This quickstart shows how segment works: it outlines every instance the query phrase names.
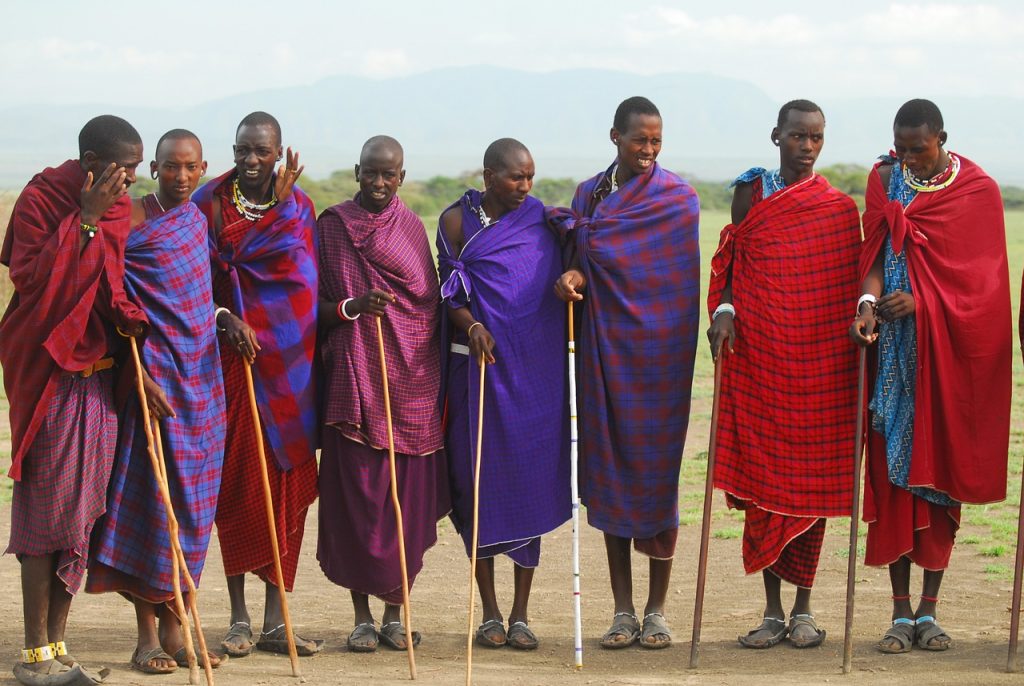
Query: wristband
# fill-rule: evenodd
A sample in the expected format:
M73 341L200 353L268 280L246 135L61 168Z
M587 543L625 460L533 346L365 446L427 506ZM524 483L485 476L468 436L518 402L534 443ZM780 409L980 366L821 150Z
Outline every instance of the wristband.
M721 303L715 310L712 315L712 321L714 321L720 314L727 313L731 314L735 319L736 315L736 311L734 306L730 303Z
M99 230L99 226L87 224L83 222L80 225L80 229L83 233L87 234L90 239L94 237Z
M354 299L352 298L347 298L339 303L337 307L337 311L339 318L350 321L355 321L362 315L357 313L354 317L349 315L346 310L346 305Z
M861 296L857 302L856 311L856 315L860 315L860 306L866 302L871 303L873 307L877 301L877 297L870 293L866 293Z
M466 331L467 337L469 337L474 327L479 326L483 326L481 322L477 321L468 327Z
M214 314L215 324L217 330L222 332L227 330L223 327L220 327L217 323L220 313L225 312L230 314L230 310L225 307L217 307Z

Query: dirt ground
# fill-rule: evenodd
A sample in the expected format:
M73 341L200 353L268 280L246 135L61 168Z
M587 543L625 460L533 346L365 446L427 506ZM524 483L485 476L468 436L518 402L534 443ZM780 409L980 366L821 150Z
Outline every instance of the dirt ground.
M623 651L600 650L596 640L609 624L612 604L601 536L585 525L582 537L584 668L578 672L572 667L571 530L568 524L546 538L531 603L531 624L543 643L537 652L475 649L472 672L476 684L558 684L568 686L599 684L793 684L822 683L883 684L915 681L936 684L1022 684L1024 676L1005 674L1011 580L985 574L986 558L969 545L958 545L943 591L939 617L954 639L954 648L945 653L914 652L897 656L880 655L872 646L888 624L890 592L885 571L859 567L852 674L841 675L847 537L848 519L830 524L813 600L819 624L829 632L821 648L798 651L784 643L768 651L743 650L734 639L760 622L761 578L742 575L739 538L712 538L699 670L687 670L692 624L699 523L683 526L668 609L677 644L661 652L634 647ZM302 635L326 639L324 653L301 661L303 675L309 683L399 683L408 680L406 655L381 648L375 655L349 654L344 641L353 624L348 593L324 580L315 558L317 524L314 507L308 519L296 593L289 599L294 620ZM445 521L436 547L430 550L413 594L413 620L425 638L416 653L420 683L465 684L468 563L453 528ZM168 676L146 676L130 670L127 664L134 645L134 616L130 605L116 595L94 596L82 593L73 604L67 640L74 653L90 666L106 665L114 669L109 684L186 684L187 669ZM226 686L294 683L286 657L255 652L251 657L232 660L215 672L216 682ZM4 618L0 649L11 665L23 645L18 564L7 556L0 563L0 615ZM228 624L228 607L218 547L213 543L200 592L200 610L209 643L217 645ZM696 451L707 442L706 399L695 398L694 424L686 459L701 460ZM499 592L506 611L511 601L511 562L498 564ZM636 602L642 607L647 576L645 561L635 557ZM0 541L7 541L10 524L9 506L0 507ZM249 606L254 618L260 616L263 598L253 595ZM684 495L699 502L699 485L685 485ZM716 531L737 524L721 515L715 525ZM16 683L5 665L0 684ZM961 535L973 532L969 521ZM719 495L715 508L723 509Z

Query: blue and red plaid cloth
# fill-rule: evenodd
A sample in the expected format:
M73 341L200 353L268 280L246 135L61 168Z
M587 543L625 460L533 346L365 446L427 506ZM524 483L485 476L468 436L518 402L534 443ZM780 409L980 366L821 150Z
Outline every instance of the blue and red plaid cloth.
M648 538L678 526L678 480L690 409L690 395L699 326L700 266L698 239L699 198L691 186L676 175L655 164L648 171L627 181L616 191L600 199L609 184L611 168L578 186L571 209L551 209L548 218L554 228L574 241L586 282L580 331L579 391L582 496L590 524L607 533L627 538Z
M236 242L224 243L211 229L210 246L214 269L229 276L234 289L234 303L217 303L228 307L254 329L261 347L256 359L254 378L256 394L266 433L278 464L286 470L313 459L318 439L316 392L313 370L315 353L318 276L314 205L307 195L295 186L291 195L273 207ZM205 184L192 198L211 223L220 223L220 212L214 219L213 200L222 185L231 183L235 174L233 170Z
M204 564L217 505L225 441L224 394L212 296L206 220L193 203L187 203L140 223L129 233L125 254L125 290L150 318L151 330L141 351L144 367L165 393L176 416L160 422L171 499L179 525L179 537L190 573L198 583ZM137 395L133 392L121 414L120 439L108 493L107 512L95 528L87 591L123 590L157 603L170 599L173 590L169 538L164 507L152 473ZM123 588L124 579L109 573L110 568L131 578L131 586Z

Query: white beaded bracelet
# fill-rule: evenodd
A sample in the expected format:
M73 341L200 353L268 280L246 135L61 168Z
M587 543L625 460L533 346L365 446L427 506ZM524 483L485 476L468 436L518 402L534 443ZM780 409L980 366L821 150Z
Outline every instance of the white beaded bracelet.
M877 297L869 293L864 293L859 299L857 303L856 310L856 314L859 315L860 311L861 305L867 302L873 305L877 302Z
M736 310L734 306L730 303L722 303L717 307L712 315L712 321L714 321L720 314L727 313L731 314L735 319L736 315Z

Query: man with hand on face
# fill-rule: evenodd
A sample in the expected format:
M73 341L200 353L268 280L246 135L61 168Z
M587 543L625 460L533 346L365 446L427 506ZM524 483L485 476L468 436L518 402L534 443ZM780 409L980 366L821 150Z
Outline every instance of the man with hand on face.
M582 300L580 330L581 493L590 524L604 532L615 606L612 624L601 640L603 648L624 648L639 640L645 648L665 648L672 642L664 614L678 527L678 480L687 426L699 317L698 197L688 183L655 163L662 145L662 119L656 106L645 97L632 97L619 104L609 136L618 153L610 168L578 186L571 209L553 209L548 219L571 248L570 268L555 281L555 292L565 301ZM636 616L632 595L630 543L650 559L650 588L642 622Z
M747 648L770 648L787 636L796 648L819 646L826 632L818 629L809 603L828 516L849 516L853 481L852 462L856 413L856 354L843 332L857 288L860 224L856 204L813 170L824 143L825 118L817 104L796 99L782 106L770 138L779 149L780 169L752 168L735 180L731 223L723 229L719 248L713 257L708 306L712 321L708 334L712 355L722 367L714 484L725 491L728 505L744 511L743 563L747 574L762 572L766 598L763 623L737 640ZM782 580L798 587L788 623L781 599Z
M124 295L124 244L129 231L131 203L126 193L143 158L142 138L127 121L104 114L87 122L79 134L80 158L43 171L31 180L16 202L0 255L0 262L8 266L15 292L0 324L0 358L11 419L13 493L10 542L6 551L20 560L24 609L25 649L13 672L21 683L89 684L106 676L92 677L67 652L63 635L71 602L86 572L90 532L104 509L117 436L117 418L113 398L113 355L123 344L114 327L136 337L145 332L146 316Z
M225 431L223 385L212 296L207 221L189 198L207 169L199 140L190 131L175 129L160 137L150 172L158 182L157 192L133 201L132 224L125 251L125 290L146 313L152 327L140 351L150 414L160 425L168 485L179 526L178 536L190 575L199 584L214 521L223 460ZM135 389L135 367L129 362L122 372L119 443L107 500L107 511L93 533L87 592L119 592L131 598L135 607L139 635L131 666L145 673L168 673L187 663L173 592L171 550L165 510L149 459L147 439ZM220 658L210 654L211 667L219 666Z
M226 398L227 440L216 520L231 604L231 626L222 644L230 656L247 656L255 645L245 598L245 573L254 572L266 585L263 631L256 647L285 654L288 649L258 463L256 437L247 391L244 364L251 364L267 459L285 589L293 589L307 509L317 497L317 410L313 371L316 331L317 281L314 204L295 183L302 171L298 155L288 148L286 162L275 174L274 165L283 158L280 123L266 112L253 112L239 122L234 147L235 168L203 186L193 198L209 222L213 265L213 288ZM318 653L323 643L295 637L299 656Z
M933 651L948 650L952 640L936 622L937 597L960 521L961 503L990 503L1005 499L1011 394L1012 326L1003 205L997 184L973 162L944 148L947 138L941 112L931 100L915 99L903 104L894 120L894 153L883 157L869 175L863 220L865 237L860 259L863 291L849 335L862 347L877 342L868 377L872 384L863 519L869 523L864 564L889 567L893 604L892 625L877 646L884 653L904 653L916 648ZM915 610L910 601L911 562L923 568L922 592Z
M539 565L541 537L569 519L571 508L568 453L567 379L564 359L565 307L550 291L550 284L561 271L559 245L545 224L543 203L530 196L535 170L533 159L526 147L516 139L504 138L491 143L484 154L484 193L471 189L441 215L437 243L444 306L441 343L446 368L447 448L453 508L452 517L470 555L472 543L474 481L480 373L480 364L486 363L479 511L479 558L476 576L481 596L483 621L475 636L482 646L535 649L539 644L528 624L528 602L535 568ZM494 557L504 553L514 561L515 590L507 631L495 596Z
M350 590L355 613L355 627L346 643L353 652L373 652L380 641L397 650L406 650L406 631L401 621L402 583L395 515L390 495L389 449L376 319L380 317L386 358L396 459L397 484L403 515L406 560L410 589L421 567L425 551L436 542L436 521L450 511L438 399L440 383L440 358L438 348L438 279L424 225L396 194L405 177L403 149L395 139L377 135L365 142L355 172L360 190L353 199L327 209L318 220L321 347L325 381L320 470L319 539L317 556L328 579ZM379 633L369 606L369 594L381 598L385 604Z

